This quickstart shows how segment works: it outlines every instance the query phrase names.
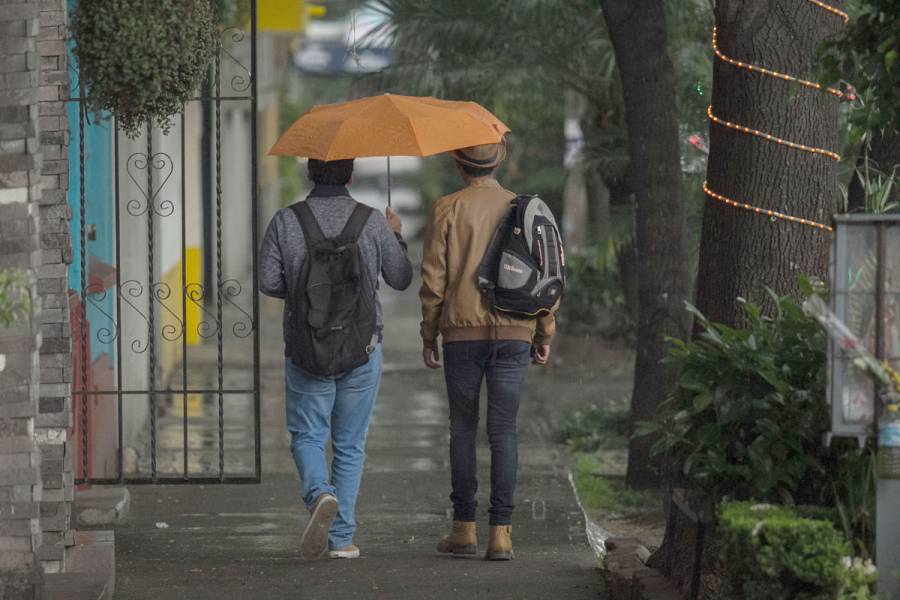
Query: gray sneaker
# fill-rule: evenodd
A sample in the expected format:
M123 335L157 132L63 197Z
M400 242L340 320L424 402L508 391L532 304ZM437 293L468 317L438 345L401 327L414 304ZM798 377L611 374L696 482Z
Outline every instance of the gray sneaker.
M360 550L356 545L351 544L342 548L336 548L329 550L329 556L333 559L355 559L360 557Z
M300 544L300 553L302 558L308 560L322 558L328 549L328 535L333 521L338 511L338 503L336 497L329 493L322 493L317 499L311 511L311 516L303 533Z

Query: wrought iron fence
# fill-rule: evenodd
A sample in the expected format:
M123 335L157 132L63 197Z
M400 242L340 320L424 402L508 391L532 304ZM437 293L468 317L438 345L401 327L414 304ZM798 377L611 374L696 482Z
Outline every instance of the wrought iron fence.
M67 102L70 128L78 143L70 145L69 203L75 216L72 228L74 261L70 271L70 306L73 361L73 437L77 447L76 483L254 483L260 481L259 315L256 255L258 227L256 1L248 0L248 27L224 27L209 75L199 94L185 105L172 130L166 134L149 126L137 141L124 138L113 121L87 113L74 59L70 56L73 95Z

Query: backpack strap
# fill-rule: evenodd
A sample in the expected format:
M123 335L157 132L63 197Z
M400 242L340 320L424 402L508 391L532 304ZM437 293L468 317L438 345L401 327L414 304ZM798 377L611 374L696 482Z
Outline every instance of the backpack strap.
M477 285L482 292L491 295L496 285L499 264L503 247L514 224L516 216L516 205L512 203L496 229L476 274Z
M301 226L308 247L312 247L326 239L311 209L306 201L302 201L294 204L290 207L296 216Z
M372 208L357 202L342 232L337 238L341 244L346 244L356 242L359 238L372 212Z

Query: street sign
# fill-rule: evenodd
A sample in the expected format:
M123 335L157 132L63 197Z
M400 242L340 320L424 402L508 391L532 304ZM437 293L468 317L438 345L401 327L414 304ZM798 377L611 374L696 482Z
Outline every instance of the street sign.
M304 0L266 0L259 3L259 10L258 27L260 31L295 33L304 31L310 18L320 18L326 14L326 7L319 5L309 4Z

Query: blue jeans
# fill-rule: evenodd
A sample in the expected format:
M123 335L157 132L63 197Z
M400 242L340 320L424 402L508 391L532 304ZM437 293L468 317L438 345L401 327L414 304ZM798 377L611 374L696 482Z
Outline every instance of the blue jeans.
M285 369L287 425L292 437L292 453L302 481L302 496L309 509L321 494L330 493L336 496L339 506L338 513L330 530L329 541L330 548L340 548L351 544L356 528L355 507L363 472L367 432L381 380L382 370L381 344L378 344L367 364L345 374L334 377L317 377L304 372L287 359ZM326 445L330 432L332 440L333 456L330 477L326 457Z
M483 379L487 381L488 406L487 411L487 430L491 454L491 506L489 510L491 525L509 525L513 511L517 469L517 431L516 422L521 391L530 359L530 344L521 341L502 340L494 341L451 342L444 345L444 368L450 411L451 500L454 508L454 521L474 521L476 516L477 469L476 444L479 416L479 397Z

